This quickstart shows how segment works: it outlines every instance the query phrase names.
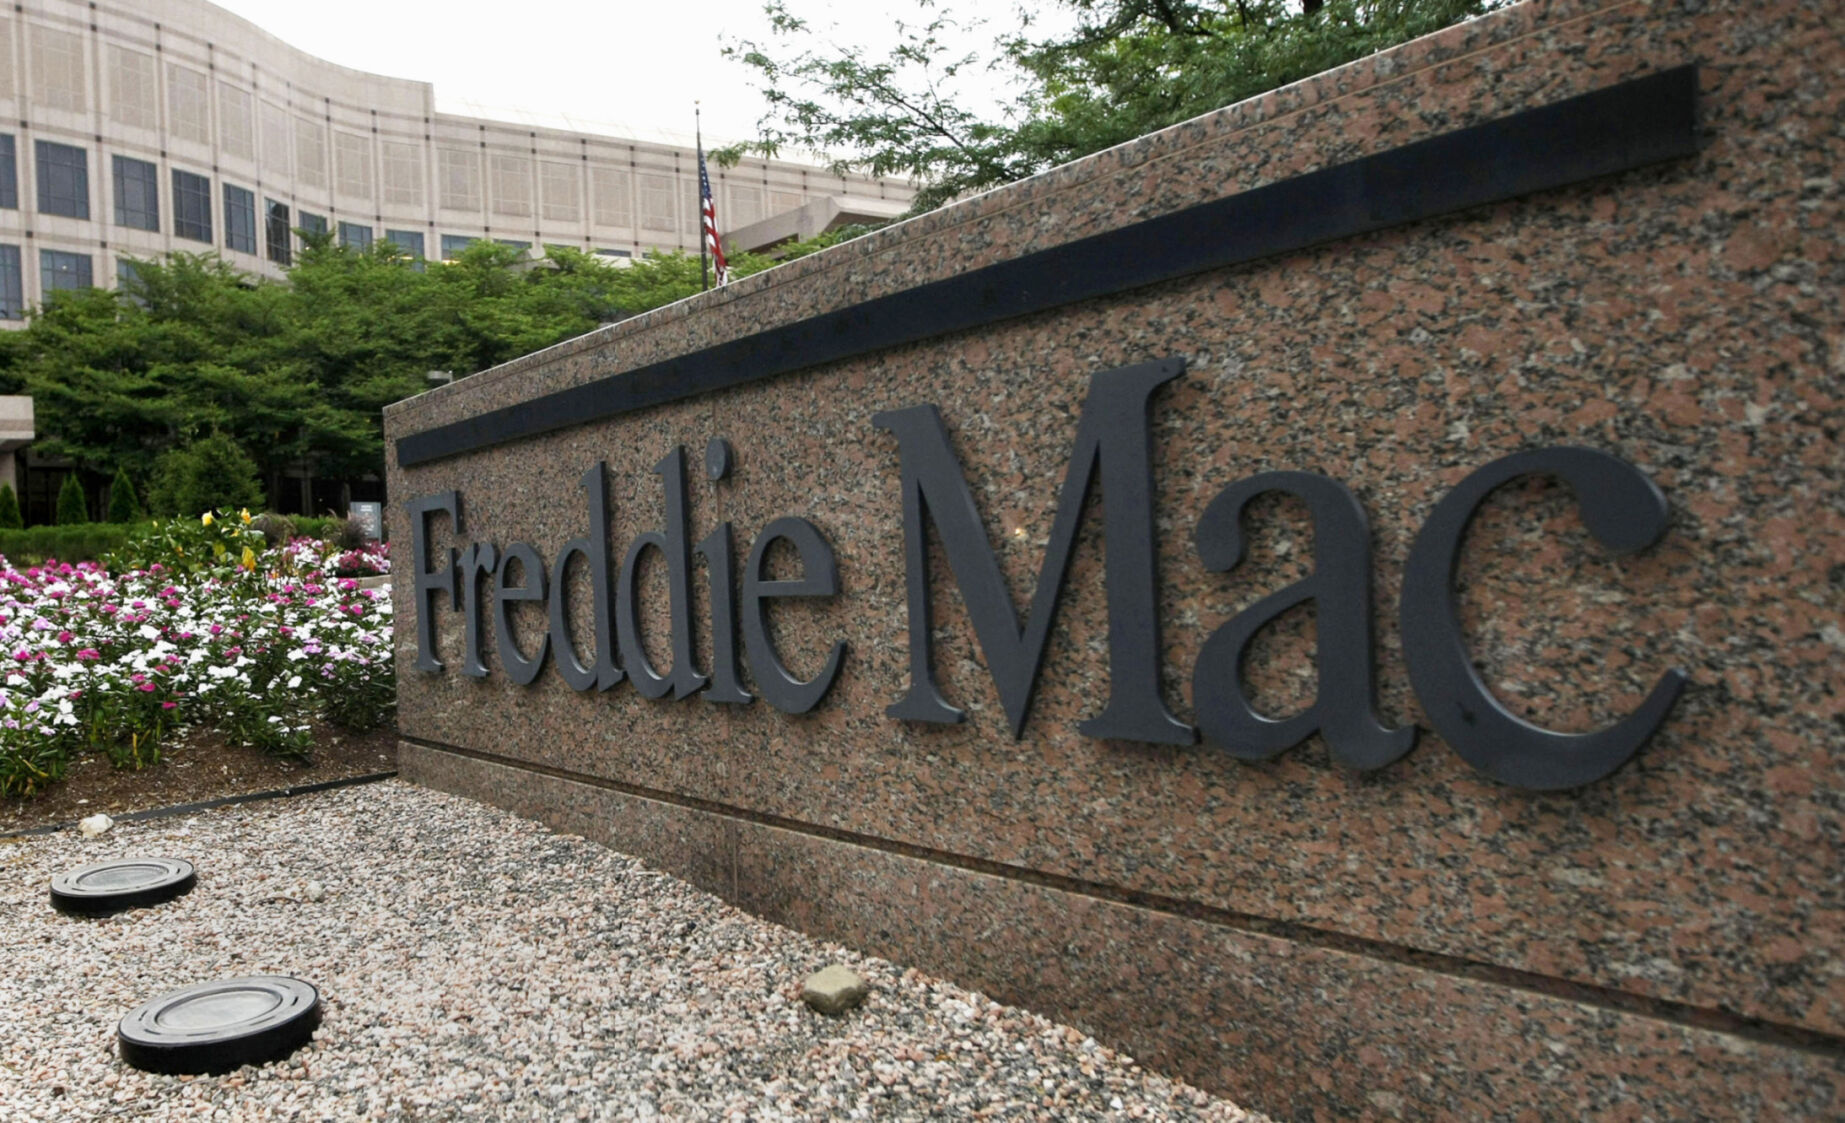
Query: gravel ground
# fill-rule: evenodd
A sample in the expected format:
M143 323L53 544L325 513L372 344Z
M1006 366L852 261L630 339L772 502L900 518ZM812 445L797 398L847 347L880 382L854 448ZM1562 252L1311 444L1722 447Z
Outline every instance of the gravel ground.
M73 831L0 844L0 1113L9 1118L295 1119L962 1118L1191 1118L1259 1121L1262 1117L1141 1067L1074 1030L936 979L757 920L639 861L466 800L390 782L128 825L86 842ZM293 974L319 987L326 1015L313 1043L284 1061L215 1078L142 1074L116 1059L115 1023L140 1002L193 982L246 974ZM50 909L46 894L52 875L91 862L135 855L185 857L199 866L198 888L177 901L100 920L70 919ZM849 965L873 985L865 1005L839 1019L812 1013L798 998L806 975L834 961Z

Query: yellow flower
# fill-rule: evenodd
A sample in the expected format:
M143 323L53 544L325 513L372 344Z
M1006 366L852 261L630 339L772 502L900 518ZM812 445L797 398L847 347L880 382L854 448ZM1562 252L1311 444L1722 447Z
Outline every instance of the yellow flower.
M241 563L243 568L247 571L254 571L256 562L256 557L253 551L250 547L246 546L243 551Z
M252 521L252 517L246 508L240 510L239 514L242 522L247 525Z
M201 516L201 521L202 525L208 527L212 525L213 521L212 513L208 511Z

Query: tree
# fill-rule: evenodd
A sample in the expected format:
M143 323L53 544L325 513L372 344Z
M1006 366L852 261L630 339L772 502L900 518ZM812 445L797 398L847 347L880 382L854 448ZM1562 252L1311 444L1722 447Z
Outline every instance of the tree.
M431 369L468 374L698 292L698 260L682 253L650 255L622 267L578 250L551 248L538 263L499 243L478 243L451 264L414 262L388 241L362 251L310 236L284 283L243 275L213 255L175 254L159 261L140 261L121 289L59 292L18 332L0 332L0 392L34 395L40 437L35 449L97 474L122 472L149 482L148 505L165 514L178 510L190 459L174 453L219 434L242 451L269 494L280 494L282 475L304 469L317 476L350 477L383 472L382 408L427 389ZM739 277L774 264L754 254L737 254L731 268Z
M23 520L15 491L10 483L0 483L0 529L17 529L23 527Z
M922 183L913 214L963 195L1008 183L1431 32L1505 2L1494 0L1056 0L1075 26L1059 36L1034 39L1031 17L986 60L950 49L949 41L968 27L933 0L918 0L921 22L897 23L898 43L882 56L860 48L816 44L816 32L780 0L770 0L766 9L777 45L735 42L725 52L752 70L769 107L756 140L717 152L720 162L732 163L747 150L770 156L790 147L827 153L837 171L908 175ZM1020 92L1004 119L986 118L968 108L970 79L984 72L1007 75Z
M125 467L118 470L110 485L107 512L107 522L119 524L138 522L144 517L144 511L137 497L132 483Z
M264 496L255 461L232 439L219 432L163 454L155 464L154 481L149 490L149 504L158 514L191 516L218 509L262 508Z
M80 525L89 522L87 499L77 471L67 474L57 496L55 510L55 523L60 526Z

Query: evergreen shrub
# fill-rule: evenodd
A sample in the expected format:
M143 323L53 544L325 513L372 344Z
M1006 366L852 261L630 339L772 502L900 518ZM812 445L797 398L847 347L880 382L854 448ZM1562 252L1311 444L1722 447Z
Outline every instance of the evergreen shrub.
M77 474L73 472L66 476L57 496L55 512L55 523L60 526L75 526L89 523L89 518L86 495Z

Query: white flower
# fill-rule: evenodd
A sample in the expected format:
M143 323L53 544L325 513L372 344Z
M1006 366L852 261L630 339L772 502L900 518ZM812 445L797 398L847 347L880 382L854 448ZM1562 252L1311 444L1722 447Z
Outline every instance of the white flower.
M303 679L298 673L289 679L287 685L289 689L294 689L299 687Z

